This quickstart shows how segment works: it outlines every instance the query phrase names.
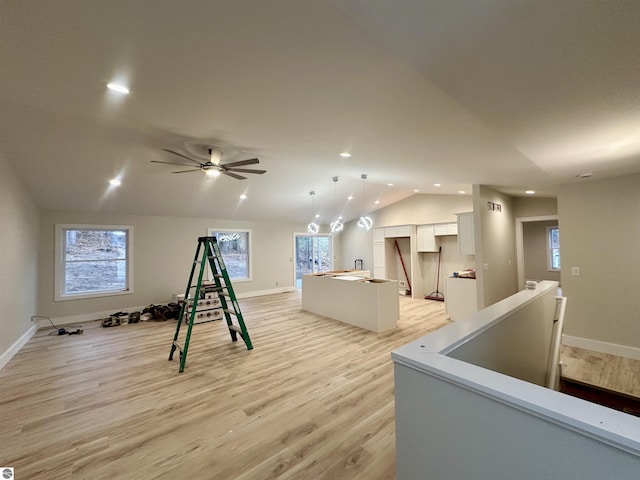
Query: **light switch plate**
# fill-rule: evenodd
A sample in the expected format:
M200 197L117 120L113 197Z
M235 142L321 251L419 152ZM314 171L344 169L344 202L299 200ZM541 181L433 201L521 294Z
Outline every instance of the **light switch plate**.
M578 267L571 267L571 275L574 276L580 276L580 268Z

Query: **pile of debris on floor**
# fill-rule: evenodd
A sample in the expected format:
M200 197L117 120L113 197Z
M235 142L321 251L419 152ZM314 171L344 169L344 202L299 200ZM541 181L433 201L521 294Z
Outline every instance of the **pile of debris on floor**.
M169 303L165 305L159 305L151 304L144 308L142 312L136 311L130 312L122 311L111 314L108 318L102 319L101 327L111 327L131 323L137 323L141 321L164 321L172 319L178 319L181 307L178 303Z

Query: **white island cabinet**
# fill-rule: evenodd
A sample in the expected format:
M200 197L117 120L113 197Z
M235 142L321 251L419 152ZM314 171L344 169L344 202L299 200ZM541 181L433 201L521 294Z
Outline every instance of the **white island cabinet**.
M308 311L376 332L381 332L396 328L399 317L399 305L398 282L394 280L372 279L346 275L316 274L307 274L302 277L302 309Z

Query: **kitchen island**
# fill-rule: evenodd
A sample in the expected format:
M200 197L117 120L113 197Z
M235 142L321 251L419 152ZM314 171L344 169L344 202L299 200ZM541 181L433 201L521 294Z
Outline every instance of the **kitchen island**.
M398 284L397 280L375 279L359 276L359 271L340 271L339 273L327 272L319 274L307 274L302 277L302 309L376 332L381 332L396 328L399 317L399 305Z

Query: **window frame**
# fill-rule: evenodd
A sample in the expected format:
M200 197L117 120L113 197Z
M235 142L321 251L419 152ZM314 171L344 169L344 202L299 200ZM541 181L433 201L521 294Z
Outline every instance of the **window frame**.
M208 227L207 232L208 236L217 238L218 234L223 233L243 233L247 234L248 261L247 262L248 276L236 278L230 276L230 280L234 283L248 282L253 281L253 265L252 230L247 228L242 229L232 228L220 228ZM208 279L212 280L213 278L209 267L207 266Z
M64 301L97 298L122 295L128 295L134 293L133 284L133 226L129 225L107 225L73 224L55 224L55 255L54 278L54 301ZM125 288L123 289L94 292L67 294L64 293L65 281L65 267L66 263L65 256L66 234L70 230L101 230L105 231L116 230L127 230L126 255L126 269Z
M561 267L560 246L556 247L552 247L552 230L558 230L558 239L559 237L559 228L558 224L553 226L546 226L547 251L547 271L552 272L561 272ZM553 255L554 250L558 251L559 262L560 264L558 268L553 268Z

